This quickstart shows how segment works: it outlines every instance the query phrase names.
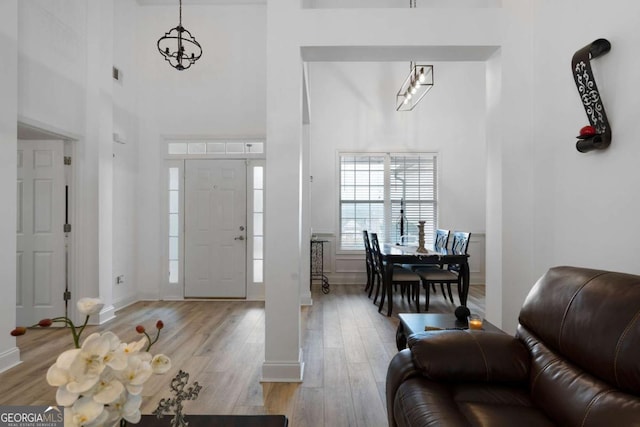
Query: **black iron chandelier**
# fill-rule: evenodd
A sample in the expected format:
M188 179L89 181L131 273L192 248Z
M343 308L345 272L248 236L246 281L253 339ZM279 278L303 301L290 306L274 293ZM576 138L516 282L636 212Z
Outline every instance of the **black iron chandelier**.
M157 46L159 51L170 65L178 70L184 70L188 68L198 60L202 55L202 49L200 45L191 34L191 33L182 26L182 0L179 0L179 25L173 28L157 41Z

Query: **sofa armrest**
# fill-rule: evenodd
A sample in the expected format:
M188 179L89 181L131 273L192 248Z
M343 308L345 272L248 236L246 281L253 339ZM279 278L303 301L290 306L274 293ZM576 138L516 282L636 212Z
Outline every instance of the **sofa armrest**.
M396 354L392 359L389 365L386 380L386 390L387 410L389 427L396 427L396 423L394 417L394 404L396 392L401 384L409 378L415 376L422 376L422 373L415 367L410 349L404 349Z
M415 367L427 378L437 381L475 381L498 382L523 382L528 380L530 361L530 355L526 348L518 339L506 334L481 331L445 330L414 334L409 337L408 342Z

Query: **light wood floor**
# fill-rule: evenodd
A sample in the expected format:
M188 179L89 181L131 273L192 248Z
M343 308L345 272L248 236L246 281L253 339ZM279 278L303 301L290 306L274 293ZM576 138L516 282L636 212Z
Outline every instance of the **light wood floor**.
M185 405L186 414L286 414L292 427L386 426L385 379L388 363L396 352L395 333L398 323L396 315L389 317L380 314L360 286L344 286L332 285L330 293L325 295L314 289L313 296L314 306L302 307L302 324L305 367L303 383L259 383L259 377L264 355L264 303L237 301L199 301L139 302L117 312L117 318L105 325L87 328L84 337L94 331L111 330L125 341L140 339L134 328L140 323L153 330L157 319L163 319L166 328L151 353L165 353L172 358L173 369L169 373L151 378L144 386L143 413L151 413L161 397L169 397L169 381L180 368L190 373L192 381L198 381L203 388L199 398ZM48 405L55 402L55 389L46 383L45 376L47 370L61 352L72 347L70 331L62 329L29 330L27 335L17 338L23 363L0 375L0 405ZM472 286L468 304L471 310L484 314L484 286ZM445 302L439 292L432 294L430 312L451 313L456 306ZM397 295L395 299L395 312L410 312L415 309Z

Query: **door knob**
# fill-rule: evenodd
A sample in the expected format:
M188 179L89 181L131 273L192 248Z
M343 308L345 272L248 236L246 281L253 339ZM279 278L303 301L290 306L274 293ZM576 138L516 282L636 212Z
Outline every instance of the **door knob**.
M235 238L233 239L235 240L245 240L244 236L240 236Z

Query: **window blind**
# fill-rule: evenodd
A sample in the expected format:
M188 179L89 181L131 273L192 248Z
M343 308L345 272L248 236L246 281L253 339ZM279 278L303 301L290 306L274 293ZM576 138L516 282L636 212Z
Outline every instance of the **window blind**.
M404 216L404 235L407 242L417 242L417 225L419 220L425 220L425 241L431 245L437 222L436 155L428 153L410 154L360 154L340 155L340 248L344 250L360 250L364 248L362 240L362 230L376 232L385 241L399 242L401 237L400 222L401 205Z

